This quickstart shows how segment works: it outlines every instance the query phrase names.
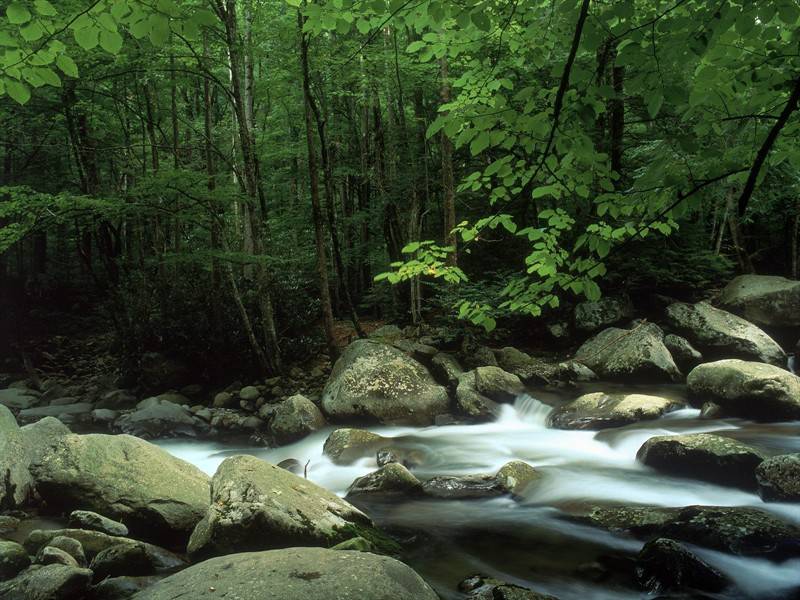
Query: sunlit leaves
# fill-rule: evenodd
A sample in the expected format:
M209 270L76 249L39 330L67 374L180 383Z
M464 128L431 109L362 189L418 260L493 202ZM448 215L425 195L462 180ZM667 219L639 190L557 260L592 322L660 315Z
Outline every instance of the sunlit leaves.
M6 13L9 23L16 25L24 24L30 21L32 17L31 13L24 4L17 2L11 2L6 9Z

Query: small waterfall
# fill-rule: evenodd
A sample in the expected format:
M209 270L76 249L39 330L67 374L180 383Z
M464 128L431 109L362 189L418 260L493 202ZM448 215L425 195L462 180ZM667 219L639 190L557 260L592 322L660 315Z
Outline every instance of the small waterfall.
M527 394L523 394L518 397L513 405L513 410L516 418L528 424L537 425L546 427L547 417L553 408L534 398Z

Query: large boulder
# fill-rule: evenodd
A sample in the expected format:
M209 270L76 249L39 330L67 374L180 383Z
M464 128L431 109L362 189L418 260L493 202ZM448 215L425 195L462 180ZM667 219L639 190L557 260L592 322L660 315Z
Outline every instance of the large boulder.
M664 344L670 352L679 368L684 372L688 372L693 368L703 362L703 355L691 345L689 341L682 337L674 334L667 334L664 338Z
M499 407L496 402L480 393L477 388L476 375L476 369L461 374L458 379L458 383L455 392L455 403L457 411L471 420L480 421L489 421L494 419L499 413ZM495 369L498 367L478 367L484 369Z
M525 392L525 388L520 378L516 375L508 372L498 367L487 366L474 369L475 377L475 389L482 395L496 402L512 402L519 396Z
M352 537L375 531L371 521L366 515L331 492L272 464L251 456L234 456L223 461L211 481L211 503L204 517L195 528L188 545L188 551L193 558L198 558L227 554L242 550L251 551L300 546L331 546Z
M718 435L700 433L696 434L661 436L653 437L643 444L636 457L645 464L667 474L693 478L750 490L756 490L755 470L765 457L758 451L738 441Z
M339 465L351 464L357 460L375 455L377 451L390 442L390 439L366 430L354 428L341 428L332 432L326 440L323 447L323 454L330 458L333 463Z
M513 347L505 347L494 351L498 365L504 370L516 376L525 383L548 383L552 375L553 368L544 362L529 355Z
M701 559L684 545L668 538L658 538L647 543L637 557L635 573L639 585L647 591L656 594L667 591L684 590L693 590L713 592L722 592L730 583L724 575Z
M33 481L29 472L30 453L14 417L6 406L0 404L0 511L13 509L22 506L31 495L33 488Z
M357 340L349 345L335 364L322 396L322 409L333 419L357 419L388 424L433 425L436 416L448 412L449 398L446 388L436 383L427 368L395 347L371 340Z
M391 462L370 473L355 480L347 490L347 498L372 497L412 496L422 492L422 484L406 467L396 462Z
M633 315L633 306L629 297L624 296L607 296L595 301L588 301L579 303L574 310L575 327L582 332L591 333L630 319Z
M278 404L274 411L269 426L269 430L276 440L281 443L288 443L302 438L326 425L325 419L316 405L303 395L297 394Z
M0 405L16 410L22 410L31 408L37 405L40 400L38 392L23 388L9 388L0 390Z
M0 581L4 581L15 577L30 565L30 558L24 547L17 543L12 541L0 540Z
M162 437L188 436L192 437L208 429L206 423L193 415L189 409L162 397L150 397L138 403L135 410L118 418L114 423L114 427L124 433L146 439L152 439Z
M703 353L706 359L739 358L758 361L783 367L786 363L786 354L776 342L757 326L741 318L726 311L718 309L705 302L699 302L695 304L675 303L666 308L666 317L671 327L684 336Z
M667 398L641 394L608 394L601 391L580 396L575 400L553 410L548 416L548 426L560 429L573 429L598 430L622 426L641 421L657 419L667 412L681 408L683 403Z
M756 470L756 477L759 488L759 493L764 500L773 501L800 502L800 454L778 455L767 459L760 464Z
M28 569L12 580L0 584L0 598L12 600L83 600L89 590L92 576L92 571L82 568L57 564L50 564L43 566L34 566Z
M645 323L628 330L613 328L606 329L585 342L576 352L576 359L603 378L617 380L653 382L658 381L680 381L681 374L672 357L663 342L664 336L660 328L653 324Z
M800 377L780 368L762 363L728 359L700 365L691 371L687 379L687 385L690 396L696 403L712 402L720 406L724 414L749 418L764 421L795 420L800 418Z
M31 464L31 472L34 477L38 492L49 505L68 511L79 509L93 511L125 523L133 534L149 540L171 544L184 543L197 523L204 515L209 501L209 478L197 468L171 455L157 446L132 436L95 434L85 435L70 434L62 437Z
M217 600L223 590L227 597L251 600L437 600L438 596L412 569L394 559L365 552L334 550L318 548L288 548L286 549L236 554L210 559L169 577L134 596L134 600L173 600L186 595L189 590L192 600Z
M792 280L777 276L753 275L741 275L730 282L723 290L719 302L725 309L740 315L749 321L761 326L774 327L800 326L800 281Z

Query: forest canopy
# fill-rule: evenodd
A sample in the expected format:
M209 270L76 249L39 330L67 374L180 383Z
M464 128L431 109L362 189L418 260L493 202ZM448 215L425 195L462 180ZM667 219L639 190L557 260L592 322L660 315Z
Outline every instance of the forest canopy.
M364 319L388 319L416 324L456 316L486 331L538 316L553 323L567 306L614 289L689 297L728 279L733 270L800 276L800 118L800 6L796 0L669 0L181 0L15 0L6 4L0 23L0 147L0 271L36 295L65 297L64 289L90 290L105 303L124 355L133 359L153 348L182 353L211 363L235 347L262 372L280 372L283 363L327 345L332 358L339 352L342 321L358 336Z

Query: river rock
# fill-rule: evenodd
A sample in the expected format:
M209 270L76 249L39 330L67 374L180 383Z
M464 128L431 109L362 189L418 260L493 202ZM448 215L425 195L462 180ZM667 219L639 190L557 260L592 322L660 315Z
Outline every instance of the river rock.
M208 560L169 577L136 595L134 600L173 600L191 591L192 600L217 600L220 596L220 590L224 590L228 597L252 600L329 600L333 599L374 600L437 600L438 596L412 569L394 559L365 552L333 550L318 548L287 548L287 549L229 555Z
M423 490L426 495L436 498L445 499L468 499L489 498L504 495L520 496L527 486L540 478L541 474L532 467L521 461L511 461L505 465L495 474L483 474L460 476L438 476L423 482Z
M321 412L314 403L301 394L297 394L285 400L275 407L272 418L269 424L269 429L271 433L279 443L288 443L302 438L326 425L325 420Z
M30 565L30 559L28 554L22 545L12 541L0 540L0 581L4 581L15 577Z
M105 533L109 535L123 537L127 536L129 532L127 527L123 524L91 511L77 510L70 513L68 524L69 528L85 529L97 531Z
M69 427L56 418L52 417L46 417L33 423L24 426L20 428L20 432L23 442L27 449L29 458L32 462L37 460L50 446L56 443L63 437L71 433Z
M107 392L95 405L96 409L125 410L134 407L137 402L136 396L128 390L124 389L118 389Z
M389 439L369 431L353 428L341 428L332 432L326 440L323 447L323 454L330 458L333 463L339 465L345 465L350 464L361 458L374 456L377 451L388 443Z
M747 445L727 437L711 434L699 433L695 434L660 436L653 437L643 444L637 454L638 460L659 471L672 475L687 477L750 490L756 490L755 468L764 460L763 454Z
M465 373L459 376L458 382L455 393L456 400L455 404L459 413L475 421L492 421L499 413L500 408L496 402L480 393L477 388L476 375L476 369ZM495 367L481 367L484 368L497 368Z
M79 567L77 560L68 553L61 549L51 546L47 546L39 552L36 558L36 563L41 565L58 564L73 567Z
M512 402L519 396L525 392L525 388L522 382L518 376L507 372L498 367L479 367L474 370L475 376L475 388L480 394L497 402Z
M727 578L692 552L681 543L667 538L658 538L647 543L640 552L636 561L635 574L639 585L645 590L654 594L679 590L694 590L712 592L722 592L729 584Z
M92 589L92 600L126 600L133 597L137 593L142 591L152 586L162 579L162 576L124 576L107 578L94 585Z
M211 481L211 504L189 540L188 551L192 557L197 558L226 554L241 550L252 551L294 546L330 546L349 538L374 530L371 520L360 511L331 492L272 464L251 456L234 456L223 461Z
M439 352L431 359L430 370L437 382L445 386L452 391L457 387L460 375L464 372L456 357L447 353Z
M667 334L664 338L664 344L670 352L679 368L685 372L689 372L690 370L703 362L703 355L691 345L689 341L682 337L674 334Z
M124 433L145 439L151 439L163 437L188 436L192 437L208 429L206 423L193 415L188 408L157 397L153 397L141 401L133 412L124 415L115 421L114 427Z
M558 600L556 597L544 594L525 588L480 575L476 575L466 579L459 583L458 590L468 595L466 596L471 600Z
M504 347L494 352L496 358L499 366L504 370L516 376L523 382L530 383L544 384L548 383L551 377L551 370L547 364L513 347Z
M800 454L790 454L771 457L763 461L756 469L756 477L758 484L760 496L765 500L771 501L800 502Z
M727 415L744 417L764 421L797 420L800 416L800 377L780 368L762 363L728 359L700 365L691 371L687 379L687 387L691 397L699 402L711 401L719 405Z
M55 417L62 421L70 421L75 419L88 417L88 416L94 408L93 404L86 402L79 402L73 404L49 406L43 406L21 410L18 416L20 422L32 422L47 417Z
M254 401L258 399L261 395L260 391L254 386L244 386L239 392L239 398L245 401Z
M322 405L324 412L334 419L359 419L388 424L432 425L437 415L448 412L449 400L446 388L437 384L430 373L423 365L392 346L374 341L361 339L351 343L336 362L322 396Z
M94 574L95 581L99 581L108 577L129 576L141 576L155 574L158 569L153 557L143 544L120 544L110 547L98 553L92 560L90 567Z
M148 540L170 544L185 542L195 525L204 516L209 500L209 478L197 468L140 439L125 435L112 436L100 434L78 435L70 434L59 439L30 467L39 493L50 506L66 510L87 509L124 522L134 534Z
M708 358L716 359L725 358L739 358L767 363L783 367L786 363L786 354L775 341L755 325L733 314L713 307L704 301L695 304L675 303L667 307L666 316L669 323L675 330L683 335Z
M56 536L49 541L44 547L40 549L39 554L48 548L56 548L66 553L73 558L77 566L85 567L87 563L85 554L82 543L76 539L64 536Z
M6 406L0 404L0 510L7 510L22 506L33 492L33 481L28 468L30 460L30 453L14 417Z
M627 320L631 319L633 315L633 306L629 297L625 296L607 296L595 301L580 302L574 309L574 317L575 327L582 332L591 333Z
M16 410L23 410L32 408L39 403L39 394L35 391L23 388L9 388L0 390L0 405Z
M755 275L742 275L732 280L723 290L719 302L725 309L740 315L749 321L760 326L777 327L785 327L800 326L800 281L792 280L777 276Z
M598 430L622 426L641 421L657 419L667 412L681 408L683 403L663 397L640 394L609 394L602 392L596 392L583 395L571 402L555 409L548 415L548 426L559 429L573 429Z
M396 462L391 462L371 473L355 480L348 489L346 498L350 499L362 496L412 496L422 492L422 484L406 467Z
M0 598L12 600L83 600L88 592L91 582L92 572L87 569L56 564L30 567L15 578L0 585Z
M613 328L606 329L585 342L576 352L576 359L603 378L617 380L654 382L655 381L680 381L681 374L663 342L663 332L655 324L643 324L628 330Z

